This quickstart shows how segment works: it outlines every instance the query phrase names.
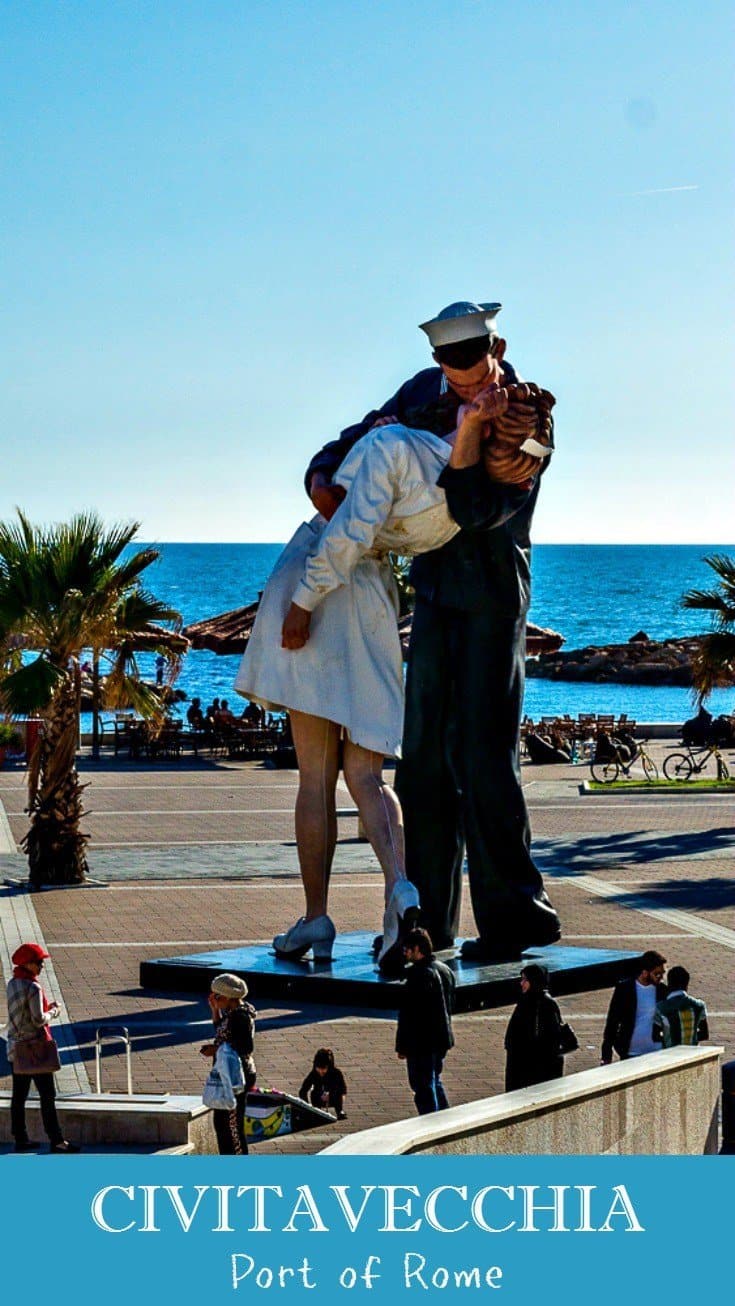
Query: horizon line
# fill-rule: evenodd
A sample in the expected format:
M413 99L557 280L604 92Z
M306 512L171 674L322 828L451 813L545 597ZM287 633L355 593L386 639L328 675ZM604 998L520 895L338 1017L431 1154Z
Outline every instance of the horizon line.
M613 540L548 540L538 539L532 541L532 547L540 545L547 547L598 547L699 547L735 549L735 541L730 542L703 540L650 541L640 540L617 541ZM258 547L271 546L284 547L288 540L213 540L191 539L162 539L139 537L130 543L159 546L178 544L184 545L241 546Z

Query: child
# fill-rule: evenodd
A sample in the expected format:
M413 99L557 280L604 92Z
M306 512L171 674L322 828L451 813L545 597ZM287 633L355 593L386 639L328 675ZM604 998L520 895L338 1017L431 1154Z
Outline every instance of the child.
M303 1082L299 1091L300 1098L323 1110L330 1107L334 1109L338 1120L347 1119L343 1106L347 1090L346 1082L343 1073L335 1065L334 1055L331 1049L321 1047L315 1055L311 1072Z
M220 1154L237 1155L247 1154L248 1148L245 1133L245 1116L247 1093L256 1083L256 1072L253 1058L255 1010L245 999L249 990L244 980L232 974L224 973L213 979L208 1001L215 1029L214 1041L201 1047L200 1054L213 1059L220 1045L226 1043L235 1050L241 1061L245 1088L236 1095L236 1107L231 1111L216 1108L213 1112L213 1121Z

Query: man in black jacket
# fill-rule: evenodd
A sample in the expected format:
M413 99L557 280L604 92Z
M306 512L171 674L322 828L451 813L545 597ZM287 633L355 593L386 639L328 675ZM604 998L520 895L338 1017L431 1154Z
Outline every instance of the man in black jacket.
M437 950L452 946L458 926L465 843L471 896L478 937L463 944L463 958L481 961L518 957L526 947L550 944L560 937L559 921L545 893L542 878L530 855L530 828L520 781L519 736L525 669L525 625L530 596L530 525L539 490L539 477L526 489L489 480L478 447L477 455L469 466L447 466L439 477L452 515L462 529L446 546L415 558L409 575L417 596L408 661L403 757L397 772L397 788L404 812L408 877L419 889L423 916ZM497 334L496 317L501 305L452 304L424 326L437 366L424 370L402 385L394 396L324 448L311 460L305 483L316 507L330 518L340 501L340 493L330 478L355 442L377 423L393 420L446 435L456 428L459 407L491 386L517 381L515 370L504 359L505 343Z
M648 950L642 955L638 977L620 980L613 991L603 1035L600 1064L611 1064L614 1051L622 1060L661 1049L661 1041L653 1037L653 1024L657 1003L665 998L667 991L664 981L666 959L656 950Z
M399 1058L406 1060L408 1077L418 1113L425 1114L444 1109L449 1105L441 1078L444 1060L448 1051L454 1044L451 1016L455 979L451 970L433 955L432 940L425 929L412 929L406 936L404 943L404 956L409 965L401 992L396 1039L396 1051Z

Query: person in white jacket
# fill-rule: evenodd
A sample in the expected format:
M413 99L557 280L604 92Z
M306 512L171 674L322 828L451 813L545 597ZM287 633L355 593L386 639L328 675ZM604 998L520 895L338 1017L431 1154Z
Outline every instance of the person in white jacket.
M268 582L235 684L238 692L268 708L288 708L299 769L299 789L296 805L296 839L306 900L305 916L273 940L277 955L298 959L311 950L315 962L330 959L336 931L327 913L329 880L336 843L336 788L339 766L385 876L385 909L379 966L389 974L401 968L400 934L417 923L420 905L415 887L406 879L402 817L398 800L382 774L383 758L400 755L403 709L402 657L397 624L397 592L388 554L413 555L442 547L460 529L448 513L445 492L435 484L446 463L466 455L467 442L477 441L477 407L486 421L506 410L509 392L494 386L472 404L472 422L463 421L448 439L393 423L378 426L356 443L334 478L346 495L329 523L320 515L303 524L283 551Z

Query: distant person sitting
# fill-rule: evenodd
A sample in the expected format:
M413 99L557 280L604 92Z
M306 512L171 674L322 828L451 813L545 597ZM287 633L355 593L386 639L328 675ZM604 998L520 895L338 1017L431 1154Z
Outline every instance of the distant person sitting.
M571 750L565 749L562 745L562 737L555 732L550 736L542 735L534 731L526 734L526 748L530 761L535 764L552 764L569 763L571 759Z
M710 739L713 721L712 714L701 704L696 716L684 722L682 729L682 741L684 745L696 747L705 747Z
M260 705L254 702L249 702L241 714L239 720L244 724L257 727L262 727L265 723L266 714L264 708Z
M189 708L186 715L189 726L194 730L202 730L205 726L205 716L201 707L201 701L199 697L193 697Z
M332 1107L339 1121L347 1118L344 1109L344 1098L347 1092L346 1080L341 1070L336 1067L333 1051L328 1048L320 1048L314 1056L312 1069L301 1085L299 1092L299 1098L324 1111Z
M600 729L597 733L594 750L594 761L602 763L616 761L631 762L633 753L628 745L623 742L619 737L610 735L604 730Z
M663 982L666 964L666 959L656 950L648 950L642 955L638 977L621 980L614 989L608 1012L602 1040L601 1064L611 1064L614 1050L622 1060L660 1050L661 1044L653 1036L653 1024L657 1003L666 998L667 990Z
M669 971L667 996L657 1004L653 1022L654 1037L659 1037L664 1048L682 1045L694 1046L709 1038L709 1033L706 1007L704 1002L689 995L687 991L690 979L688 971L682 966L673 966Z
M207 708L206 707L205 716L206 726L211 729L215 728L217 716L220 710L220 700L217 696Z
M236 728L238 724L238 720L229 708L228 700L221 701L221 705L216 715L215 720L218 727L228 729Z

